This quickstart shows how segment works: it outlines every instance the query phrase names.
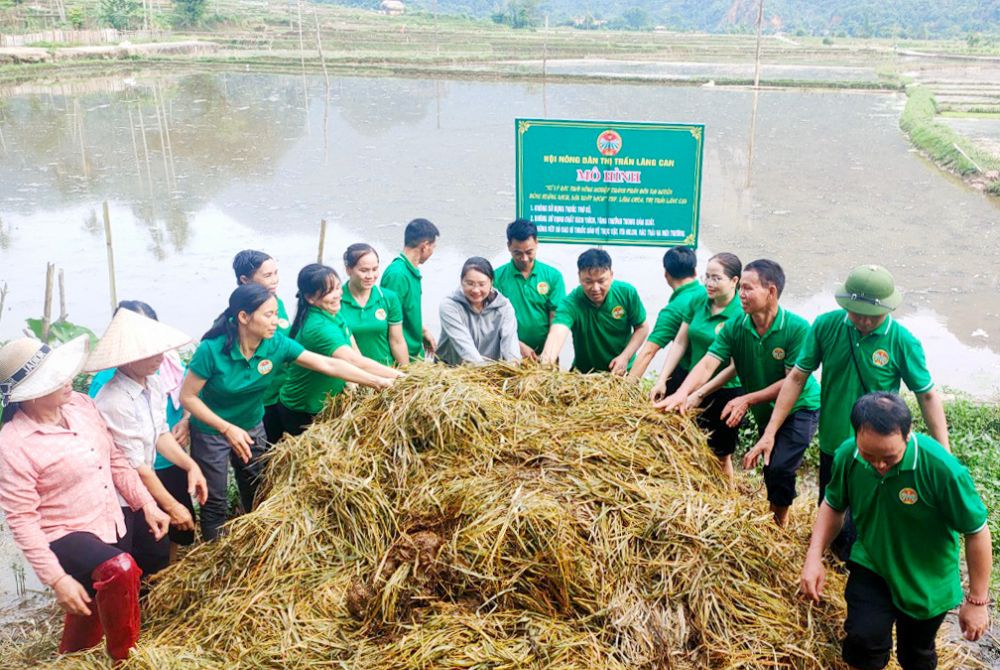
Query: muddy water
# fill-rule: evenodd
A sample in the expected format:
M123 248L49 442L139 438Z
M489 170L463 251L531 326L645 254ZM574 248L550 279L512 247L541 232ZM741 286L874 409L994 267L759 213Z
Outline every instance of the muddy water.
M119 297L152 302L162 319L199 336L221 309L233 284L228 261L242 247L264 248L279 260L284 277L280 293L291 304L297 268L316 259L320 218L329 221L325 254L332 263L350 242L368 240L388 259L397 252L406 220L425 215L444 231L435 256L425 268L425 310L434 328L438 301L456 286L460 262L474 253L503 261L503 228L513 215L513 118L519 116L696 122L707 125L700 258L718 250L735 250L745 261L766 255L782 262L789 276L785 304L809 318L834 307L831 288L856 263L878 262L891 266L907 297L898 317L923 339L937 381L977 395L995 397L1000 380L999 211L994 202L945 177L910 150L896 126L902 98L886 94L771 92L761 93L752 171L747 168L752 93L718 88L480 83L355 78L334 80L328 92L321 79L239 73L154 76L136 75L67 84L32 84L0 92L0 282L9 286L0 323L0 340L18 335L26 318L41 315L46 261L64 268L69 317L100 330L111 315L101 203L109 200ZM637 285L652 315L667 300L656 249L614 248L618 276ZM18 590L18 555L6 539L0 546L0 605ZM571 286L577 246L543 246L541 258L562 268ZM38 587L28 569L25 588Z
M832 307L831 288L855 263L878 262L891 266L908 298L899 315L928 345L931 368L941 382L982 396L995 395L1000 377L999 210L994 202L946 178L912 151L896 129L902 98L891 94L770 91L760 94L752 171L747 169L752 93L740 90L643 86L556 85L351 78L334 80L328 93L321 78L240 73L153 76L136 75L65 84L32 84L4 91L0 104L0 275L9 286L0 331L4 339L18 333L26 317L40 315L46 260L65 268L70 318L100 329L110 314L101 200L109 200L119 296L146 299L169 321L197 336L221 309L232 284L227 262L240 247L261 247L278 257L285 279L280 293L291 302L296 269L316 257L320 218L330 221L325 258L334 261L349 242L368 239L389 258L396 252L407 219L426 215L443 229L438 255L425 267L425 309L434 324L438 299L455 286L458 263L472 253L503 259L503 226L513 215L513 117L523 116L699 122L707 125L700 255L732 249L745 259L769 255L783 263L789 276L786 303L810 317ZM637 284L651 312L667 298L655 249L613 249L620 277ZM577 247L548 246L542 256L571 275Z

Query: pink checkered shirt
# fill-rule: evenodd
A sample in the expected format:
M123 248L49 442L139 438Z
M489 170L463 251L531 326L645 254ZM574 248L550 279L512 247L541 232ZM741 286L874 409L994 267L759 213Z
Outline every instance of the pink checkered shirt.
M133 509L140 509L153 499L122 452L115 447L104 421L90 398L74 392L70 401L61 408L68 427L37 423L21 411L0 430L0 503L15 541L43 584L51 585L66 574L48 544L72 532L91 532L106 543L113 543L125 533L124 519L116 494L118 490Z

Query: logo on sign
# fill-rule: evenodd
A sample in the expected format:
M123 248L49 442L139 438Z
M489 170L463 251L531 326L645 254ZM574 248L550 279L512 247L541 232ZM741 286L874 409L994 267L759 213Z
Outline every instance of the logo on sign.
M619 133L609 129L601 133L598 137L597 142L597 146L600 153L605 156L615 156L620 152L623 142Z
M539 282L537 286L537 290L539 294L544 296L549 293L550 287L547 282Z
M258 364L257 369L260 375L267 375L273 368L273 362L267 359L264 359Z
M786 354L783 348L777 347L772 350L772 355L774 359L780 361L785 359Z
M612 309L611 313L614 319L621 320L625 315L625 309L622 305L617 305Z
M386 320L387 316L386 311L382 308L380 308L375 311L374 315L377 320L382 321Z
M879 349L872 353L872 361L874 365L878 367L882 367L886 366L889 362L889 355L887 351L883 349Z
M915 489L907 487L900 490L899 494L899 498L902 503L908 505L912 505L918 503L918 495Z

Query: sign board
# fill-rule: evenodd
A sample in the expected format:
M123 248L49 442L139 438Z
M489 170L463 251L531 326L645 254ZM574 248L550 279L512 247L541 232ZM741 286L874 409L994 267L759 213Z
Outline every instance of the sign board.
M602 245L668 246L686 245L696 247L698 237L704 125L537 119L515 119L517 216L535 222L540 241Z

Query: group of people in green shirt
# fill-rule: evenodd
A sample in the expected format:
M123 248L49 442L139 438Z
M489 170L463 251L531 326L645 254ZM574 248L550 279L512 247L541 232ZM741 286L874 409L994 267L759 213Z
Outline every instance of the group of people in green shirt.
M899 662L905 670L935 668L934 638L945 612L963 600L958 568L959 534L966 537L970 584L959 619L967 638L978 639L988 625L986 604L991 555L986 513L967 472L949 452L944 406L934 388L919 341L891 316L902 300L889 271L875 264L856 267L834 294L840 308L819 316L812 324L779 304L786 278L780 264L765 258L743 265L736 255L722 252L709 258L703 282L697 280L695 251L685 247L670 248L663 257L664 278L672 293L650 331L645 309L634 286L614 278L611 256L602 249L586 249L577 260L579 286L568 293L559 270L538 260L537 230L529 220L515 220L506 229L510 261L495 270L486 258L470 257L461 269L459 288L440 304L441 335L437 341L423 324L420 266L433 255L439 232L432 222L418 218L406 226L403 252L389 263L378 282L379 256L369 244L352 245L345 254L346 284L331 267L312 263L299 272L296 315L292 323L276 294L277 268L272 258L260 252L242 252L233 263L239 286L194 355L180 397L191 414L192 455L208 481L209 497L202 509L202 534L211 539L226 516L225 475L228 460L235 469L243 503L249 509L259 474L258 456L283 434L298 434L347 381L384 389L408 362L431 357L453 365L526 360L555 365L568 338L573 338L573 369L582 373L606 372L640 382L657 352L670 344L662 370L650 389L650 403L665 412L694 410L722 469L731 476L739 428L749 411L757 425L759 439L742 460L748 470L761 462L772 515L778 526L786 525L803 456L818 429L820 450L819 512L802 579L802 592L818 600L823 588L822 556L828 545L849 565L844 661L861 670L886 666L896 625ZM898 395L902 381L915 394L930 435L913 433L908 408ZM821 385L811 374L822 369Z

